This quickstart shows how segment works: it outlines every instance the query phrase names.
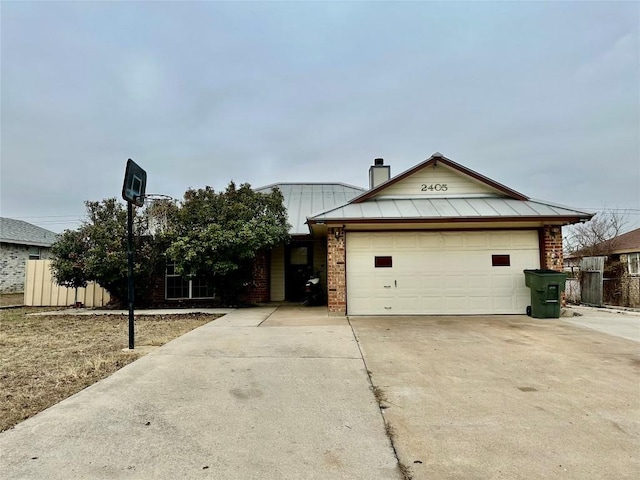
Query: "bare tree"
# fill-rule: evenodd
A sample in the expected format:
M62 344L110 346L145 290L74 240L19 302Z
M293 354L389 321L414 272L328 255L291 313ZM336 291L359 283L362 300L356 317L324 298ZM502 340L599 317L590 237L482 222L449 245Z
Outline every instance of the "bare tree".
M616 249L616 237L620 235L628 221L628 214L610 210L606 210L598 213L588 222L571 226L564 236L564 242L565 256L582 257L608 255Z

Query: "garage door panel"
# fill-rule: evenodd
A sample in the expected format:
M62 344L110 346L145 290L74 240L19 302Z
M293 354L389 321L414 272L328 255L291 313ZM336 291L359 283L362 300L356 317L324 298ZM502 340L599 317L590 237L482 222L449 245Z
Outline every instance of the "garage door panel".
M489 236L489 248L507 248L512 247L513 243L513 236L510 234L495 233L491 233Z
M465 238L465 246L470 249L485 249L489 246L488 241L488 237L486 233L469 233Z
M459 249L464 245L464 240L459 233L442 233L442 245L443 249Z
M423 249L430 249L434 250L436 249L440 249L442 245L442 241L439 235L418 235L417 240L418 248Z
M450 314L468 314L470 311L469 304L470 300L469 297L461 295L449 295L444 298L444 303L445 311Z
M523 269L539 267L538 235L536 231L493 231L489 232L409 232L383 233L347 232L347 289L349 314L429 314L522 313L529 302L529 290L524 283ZM375 255L392 257L392 268L375 268L374 259ZM492 266L492 255L509 255L509 266Z
M462 274L458 275L447 275L443 276L444 284L440 286L446 291L456 292L456 290L462 290L463 292L467 290L469 286L469 278L465 275Z
M409 234L401 236L395 236L394 241L393 247L396 249L409 249L413 251L417 246L417 238L416 234Z
M516 283L513 274L504 274L500 275L490 275L490 286L491 290L495 291L501 289L505 289L510 291L514 289Z
M473 313L478 314L491 312L493 309L492 299L490 297L482 296L469 297L469 310L468 315Z

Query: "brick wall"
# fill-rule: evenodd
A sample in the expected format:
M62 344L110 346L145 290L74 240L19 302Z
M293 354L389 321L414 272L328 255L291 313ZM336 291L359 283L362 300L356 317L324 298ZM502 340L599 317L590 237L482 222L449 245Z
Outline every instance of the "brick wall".
M165 298L166 293L165 288L166 278L163 272L159 272L154 275L151 279L151 287L145 299L142 299L143 303L147 303L153 306L161 306L166 304L167 302Z
M252 283L249 288L247 294L247 300L251 303L265 303L270 301L270 251L259 252L254 261Z
M24 291L24 287L26 266L26 262L29 258L29 252L31 248L38 248L24 245L1 243L0 246L0 293L19 293ZM52 258L49 247L40 247L40 259L44 260Z
M559 226L544 226L542 232L542 238L541 245L542 249L541 256L541 268L550 270L563 271L563 257L562 234L562 228Z
M328 310L330 314L346 315L346 264L345 233L342 227L328 228L327 247L327 279L328 301Z

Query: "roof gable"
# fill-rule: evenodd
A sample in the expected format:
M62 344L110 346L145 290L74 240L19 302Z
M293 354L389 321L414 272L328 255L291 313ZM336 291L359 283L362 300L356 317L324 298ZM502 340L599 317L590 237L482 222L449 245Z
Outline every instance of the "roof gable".
M428 159L355 198L349 203L361 203L371 199L411 198L415 199L492 197L509 198L519 200L530 200L526 196L461 165L443 156L439 153L435 153Z
M533 228L545 225L565 225L589 220L594 214L531 199L522 194L446 158L437 153L421 163L344 204L309 217L306 222L310 225L335 223L340 224L380 225L421 224L466 226L482 223L514 227Z

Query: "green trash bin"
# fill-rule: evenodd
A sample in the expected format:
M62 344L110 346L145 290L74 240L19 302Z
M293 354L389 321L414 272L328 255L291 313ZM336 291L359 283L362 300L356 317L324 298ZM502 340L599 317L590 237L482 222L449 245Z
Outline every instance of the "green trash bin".
M566 273L549 270L524 270L526 286L530 288L531 292L531 310L526 313L535 318L559 318L560 314L562 292L565 291Z

